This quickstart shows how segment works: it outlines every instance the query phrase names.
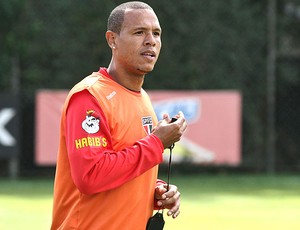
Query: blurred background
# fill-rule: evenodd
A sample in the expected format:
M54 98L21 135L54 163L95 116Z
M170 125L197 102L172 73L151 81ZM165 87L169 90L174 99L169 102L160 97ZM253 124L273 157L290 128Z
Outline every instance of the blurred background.
M183 213L181 221L168 223L169 229L181 229L188 226L192 229L299 229L300 182L298 177L300 170L300 67L300 0L188 0L184 1L164 0L145 0L155 11L161 23L163 47L154 71L146 77L144 88L155 93L165 91L180 92L179 97L195 93L224 92L238 92L241 107L237 122L239 126L238 160L233 164L191 164L185 161L173 168L172 183L177 183L182 190ZM37 95L42 89L67 92L74 84L101 66L109 66L111 52L105 40L107 18L112 8L125 1L111 0L38 0L1 0L0 5L0 202L0 229L49 229L51 217L52 194L55 164L38 164L36 160L36 147L38 143L44 151L49 150L55 137L45 130L44 137L48 147L37 139L38 121L48 114L41 114L37 117ZM161 176L166 177L166 166L162 165ZM195 105L182 100L180 106ZM174 152L180 151L181 145L176 145ZM50 108L53 101L47 100ZM161 109L165 104L158 103ZM57 125L60 120L55 118Z
M299 172L300 168L300 124L299 113L300 93L300 25L300 0L271 0L267 1L243 0L213 1L206 0L170 1L153 1L147 1L155 9L163 29L163 46L160 57L155 69L147 79L143 88L154 90L236 90L242 95L242 118L241 163L234 169L255 172ZM14 174L17 170L19 175L30 175L37 171L52 172L54 167L39 167L34 163L35 129L35 96L38 89L70 89L74 84L93 71L97 71L100 66L108 66L110 59L110 51L105 40L106 22L109 11L123 1L99 0L84 1L80 0L54 0L50 1L16 0L5 0L0 2L0 83L2 108L9 102L16 104L18 121L10 122L13 115L2 109L0 166L1 175ZM17 141L13 148L5 148L4 133L9 131Z

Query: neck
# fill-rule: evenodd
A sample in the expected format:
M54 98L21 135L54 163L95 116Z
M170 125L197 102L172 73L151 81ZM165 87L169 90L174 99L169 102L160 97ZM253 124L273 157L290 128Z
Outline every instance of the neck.
M119 84L128 89L132 91L139 92L140 92L144 81L144 76L146 76L142 74L138 75L138 74L135 75L131 73L124 71L120 71L115 68L114 67L111 63L107 69L107 71L109 74L113 79L115 81Z

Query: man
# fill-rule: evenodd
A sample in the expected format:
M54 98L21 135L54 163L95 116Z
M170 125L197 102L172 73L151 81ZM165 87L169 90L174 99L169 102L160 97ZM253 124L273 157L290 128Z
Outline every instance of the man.
M159 55L161 46L161 28L156 15L151 7L141 2L129 2L120 5L111 12L108 21L108 29L106 33L106 40L112 51L112 57L108 68L103 68L87 77L73 87L67 98L62 112L59 153L58 157L54 190L54 199L52 229L81 229L102 230L145 229L148 220L152 215L154 209L167 208L169 216L175 218L179 215L180 195L176 186L170 185L168 192L166 183L157 179L158 164L162 162L163 150L179 140L186 127L185 119L181 111L176 115L177 121L170 123L170 117L166 114L162 120L158 122L149 98L142 88L145 75L152 71Z

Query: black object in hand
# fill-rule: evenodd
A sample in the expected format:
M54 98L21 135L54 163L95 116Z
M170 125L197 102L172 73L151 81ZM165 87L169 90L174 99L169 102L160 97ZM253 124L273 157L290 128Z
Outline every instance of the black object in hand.
M165 222L163 217L163 213L161 213L158 211L155 215L150 218L149 219L147 225L146 230L162 230L164 227Z
M172 118L170 123L172 123L178 120L176 119L178 118L173 117Z

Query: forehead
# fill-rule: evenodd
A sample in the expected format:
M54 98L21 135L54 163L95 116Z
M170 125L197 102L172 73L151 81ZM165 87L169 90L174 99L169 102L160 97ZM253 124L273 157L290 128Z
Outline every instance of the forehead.
M122 30L125 29L144 28L148 28L154 30L161 30L161 29L158 18L157 17L153 10L147 9L126 9L124 17L124 21L122 25Z

